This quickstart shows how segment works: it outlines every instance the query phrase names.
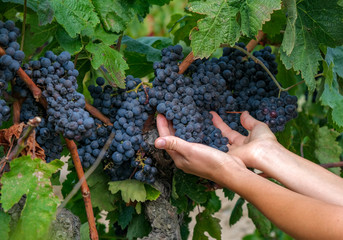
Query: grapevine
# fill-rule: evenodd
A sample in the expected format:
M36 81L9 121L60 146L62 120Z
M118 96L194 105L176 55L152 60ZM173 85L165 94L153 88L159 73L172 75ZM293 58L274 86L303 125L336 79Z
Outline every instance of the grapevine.
M211 181L187 174L178 169L167 152L155 148L154 142L159 136L156 124L157 115L164 115L171 125L169 131L185 141L208 146L230 155L230 151L235 151L231 139L226 137L212 122L213 112L217 113L229 128L245 136L250 135L241 122L241 114L246 111L254 118L266 124L285 148L341 175L342 129L341 103L343 98L341 89L343 44L342 4L338 1L323 3L319 1L269 1L262 6L258 0L234 2L220 0L194 1L186 2L179 0L115 2L115 6L105 1L0 1L0 221L4 227L0 232L0 239L52 239L67 234L95 239L190 239L223 238L220 222L213 214L221 210L221 200L217 195L221 190L230 202L235 194ZM274 225L255 208L248 204L249 215L258 230L249 237L269 239L289 237ZM68 210L79 222L69 219L61 225L75 227L76 233L66 230L51 229ZM239 197L231 214L230 225L235 224L242 216L245 200ZM67 171L67 179L59 183L63 163ZM192 214L197 214L194 229L188 229ZM105 226L97 219L106 218ZM56 198L56 189L62 189Z

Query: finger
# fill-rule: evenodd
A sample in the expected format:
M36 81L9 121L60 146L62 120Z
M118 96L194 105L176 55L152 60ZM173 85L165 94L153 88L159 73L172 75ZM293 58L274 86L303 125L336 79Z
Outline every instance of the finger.
M245 137L236 131L231 129L222 119L216 112L211 111L210 113L212 114L213 118L212 120L215 127L219 128L222 132L222 134L223 136L228 138L230 143L231 144L235 144L233 143L239 144L243 142L245 138Z
M245 111L241 116L241 123L243 127L249 131L250 131L256 126L261 123L261 122L252 117L248 112L249 111Z
M163 137L160 137L155 140L155 147L159 149L165 149L168 153L173 159L177 165L183 164L186 160L184 156L189 154L190 153L189 148L190 150L190 143L187 142L177 137L171 136L167 136Z
M188 155L190 149L190 145L191 143L185 141L177 137L173 136L167 136L163 137L160 137L155 140L155 147L159 149L163 149L168 150L175 151L183 155Z
M171 134L172 135L174 136L175 134L175 128L174 130L172 121L168 120L167 123L168 121L168 127Z
M157 127L159 134L161 137L173 135L172 131L171 133L170 130L170 125L167 120L162 114L158 114L156 121L157 121Z

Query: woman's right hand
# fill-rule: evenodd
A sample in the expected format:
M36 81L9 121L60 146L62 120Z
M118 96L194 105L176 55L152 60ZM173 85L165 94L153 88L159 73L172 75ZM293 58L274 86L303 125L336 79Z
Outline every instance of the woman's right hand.
M281 146L277 141L275 136L266 124L255 119L246 111L241 114L241 123L244 128L249 131L249 136L244 136L237 132L231 129L220 117L216 112L210 112L213 116L212 120L214 125L222 131L222 135L229 139L229 150L228 154L235 156L243 160L246 166L258 169L264 171L261 168L262 164L260 162L263 158L263 156L267 151L270 148L280 147Z

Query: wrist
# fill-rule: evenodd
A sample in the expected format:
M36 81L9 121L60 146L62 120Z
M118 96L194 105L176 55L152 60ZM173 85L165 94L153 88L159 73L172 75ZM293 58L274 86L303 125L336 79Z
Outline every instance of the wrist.
M243 180L249 175L254 173L252 172L244 166L239 166L231 164L230 161L229 161L222 165L222 166L219 171L214 174L214 176L212 176L212 180L221 186L229 189L236 192L239 188L240 187Z
M264 141L259 143L260 144L255 147L254 147L252 160L254 164L252 167L260 170L264 172L267 172L272 164L275 163L276 158L284 148L281 144L276 141Z

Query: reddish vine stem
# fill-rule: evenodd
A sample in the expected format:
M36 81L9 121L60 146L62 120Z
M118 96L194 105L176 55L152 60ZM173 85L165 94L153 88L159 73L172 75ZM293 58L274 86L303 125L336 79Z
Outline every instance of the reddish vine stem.
M319 165L325 168L330 168L339 167L343 167L343 161L339 161L341 162L329 163L325 164L321 164Z
M187 56L182 62L179 66L179 74L183 74L195 59L194 56L193 52L191 51Z
M27 10L27 0L24 0L24 8L23 17L22 32L22 36L20 50L23 51L24 46L25 32L26 26Z
M260 30L257 35L256 37L256 41L255 39L250 40L248 44L246 46L248 52L251 52L258 44L263 39L265 35L263 32L263 31Z
M25 72L22 68L19 68L18 72L17 70L17 73L26 84L28 88L29 88L33 95L36 100L39 100L42 94L42 92L31 79ZM0 56L4 55L6 54L4 49L1 46L0 48Z
M15 124L19 124L20 122L20 116L21 106L23 102L24 99L22 98L16 98L16 99L13 103L13 123Z
M86 102L85 109L93 116L97 118L104 123L109 126L113 126L113 125L110 120L110 119L103 115L100 111L90 104Z
M74 141L65 138L66 143L69 150L71 154L72 158L79 179L83 181L81 185L81 190L85 205L87 216L89 226L90 234L90 239L95 240L99 239L96 227L94 215L91 200L90 191L88 186L86 180L84 180L84 172L81 163L80 159L78 154L77 147Z

